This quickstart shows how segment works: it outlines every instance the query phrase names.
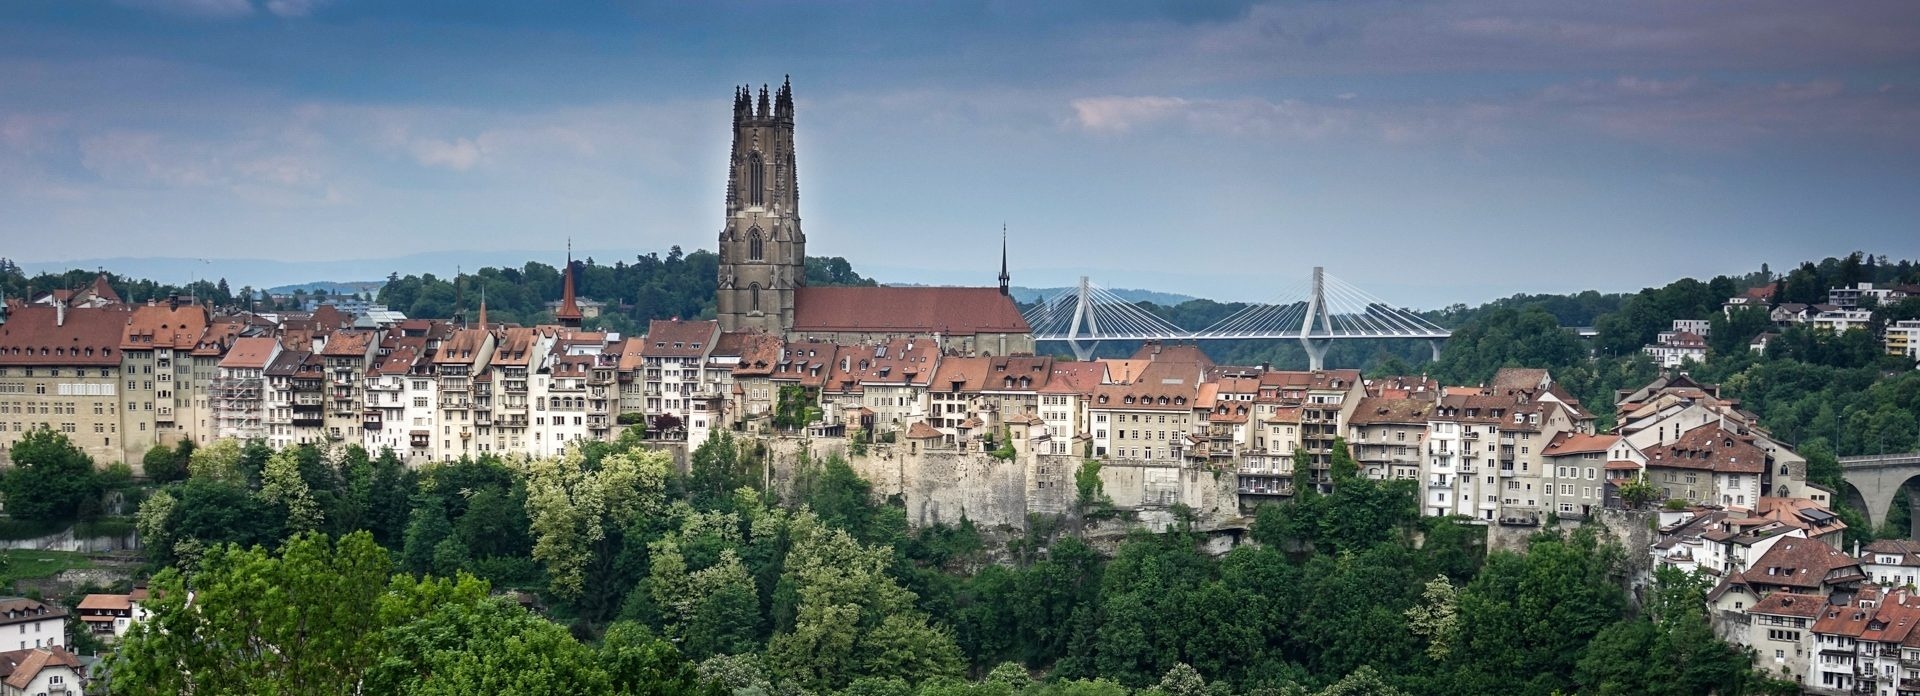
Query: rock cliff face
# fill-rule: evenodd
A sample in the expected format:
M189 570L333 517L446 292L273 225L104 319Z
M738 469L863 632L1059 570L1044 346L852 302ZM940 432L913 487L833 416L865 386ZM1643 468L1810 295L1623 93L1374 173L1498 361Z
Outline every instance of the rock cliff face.
M982 452L953 449L918 450L906 445L872 444L864 455L852 456L847 440L817 438L809 440L780 439L769 442L773 457L772 477L776 491L790 492L800 448L805 446L816 460L837 452L844 456L853 470L873 485L876 496L902 496L908 520L912 525L954 524L965 518L978 525L1025 530L1031 515L1063 515L1072 512L1077 494L1075 475L1083 463L1078 456L1021 454L1007 461ZM1130 526L1160 529L1175 522L1175 508L1183 504L1196 515L1196 526L1204 530L1236 526L1239 514L1233 476L1175 466L1123 461L1103 463L1100 473L1104 491L1129 524L1113 525L1116 532Z

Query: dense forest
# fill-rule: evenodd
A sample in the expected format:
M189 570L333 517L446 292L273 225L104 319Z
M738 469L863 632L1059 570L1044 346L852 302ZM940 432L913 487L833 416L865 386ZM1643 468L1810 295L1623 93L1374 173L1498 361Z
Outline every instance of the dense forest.
M1184 523L1116 541L1082 539L1083 521L1112 514L1091 463L1081 473L1072 513L1033 520L1026 531L959 525L910 530L898 500L883 501L838 457L796 463L800 474L784 495L762 488L764 451L720 432L696 450L685 473L636 438L590 444L554 460L468 459L409 470L389 453L270 448L228 441L149 454L168 480L139 504L137 523L153 567L153 616L120 645L106 672L114 693L572 693L1126 695L1340 694L1791 693L1791 688L1749 671L1746 655L1712 637L1702 599L1705 580L1663 572L1637 597L1626 590L1631 558L1587 531L1538 536L1527 554L1485 551L1481 528L1450 518L1420 518L1414 482L1366 480L1336 444L1333 491L1258 510L1248 544L1215 558Z

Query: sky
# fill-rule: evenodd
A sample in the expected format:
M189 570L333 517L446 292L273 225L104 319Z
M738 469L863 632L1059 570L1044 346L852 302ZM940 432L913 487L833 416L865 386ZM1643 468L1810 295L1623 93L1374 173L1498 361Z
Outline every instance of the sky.
M567 243L608 256L712 247L721 225L733 87L793 81L804 226L812 255L846 256L858 270L891 282L992 284L1005 224L1015 284L1145 288L1232 300L1272 300L1317 267L1396 303L1425 308L1525 292L1620 291L1861 251L1920 258L1920 2L1692 2L1082 0L911 2L511 2L504 0L10 0L0 4L0 255L24 262L133 257L207 258L214 274L242 277L246 258L304 262L394 258L395 271L450 273L454 254L561 257Z

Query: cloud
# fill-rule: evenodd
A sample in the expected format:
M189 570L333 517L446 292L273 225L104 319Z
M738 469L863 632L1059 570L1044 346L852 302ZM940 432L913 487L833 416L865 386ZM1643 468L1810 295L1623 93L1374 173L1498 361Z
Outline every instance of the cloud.
M1875 148L1920 149L1920 90L1910 87L1856 89L1839 80L1788 81L1772 83L1723 83L1692 77L1662 79L1625 75L1613 78L1580 80L1496 97L1462 97L1417 101L1367 101L1341 94L1331 100L1197 99L1163 95L1090 97L1071 100L1071 125L1092 134L1118 136L1159 129L1175 129L1186 135L1273 138L1307 141L1343 138L1394 143L1430 142L1466 138L1476 142L1562 139L1567 136L1630 141L1696 151L1700 149L1752 149L1838 141Z
M249 0L115 0L118 4L132 8L165 14L204 19L233 19L252 15L255 9Z
M462 172L467 171L479 164L484 155L481 146L471 139L461 138L449 141L434 139L416 139L409 144L409 148L416 162L424 166L441 168Z
M265 6L268 11L277 16L285 18L301 18L310 16L317 9L327 4L330 0L267 0Z

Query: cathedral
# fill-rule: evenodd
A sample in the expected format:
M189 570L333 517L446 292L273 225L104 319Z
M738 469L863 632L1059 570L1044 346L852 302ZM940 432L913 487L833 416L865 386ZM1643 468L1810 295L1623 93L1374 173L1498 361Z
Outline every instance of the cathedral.
M968 354L995 355L1033 353L1031 331L1008 292L1004 242L999 287L805 287L805 236L801 227L794 138L794 105L790 83L771 93L763 86L756 97L750 88L737 89L733 105L733 130L724 224L719 236L717 316L722 331L757 329L793 340L813 340L852 344L912 337L938 341L944 348Z

